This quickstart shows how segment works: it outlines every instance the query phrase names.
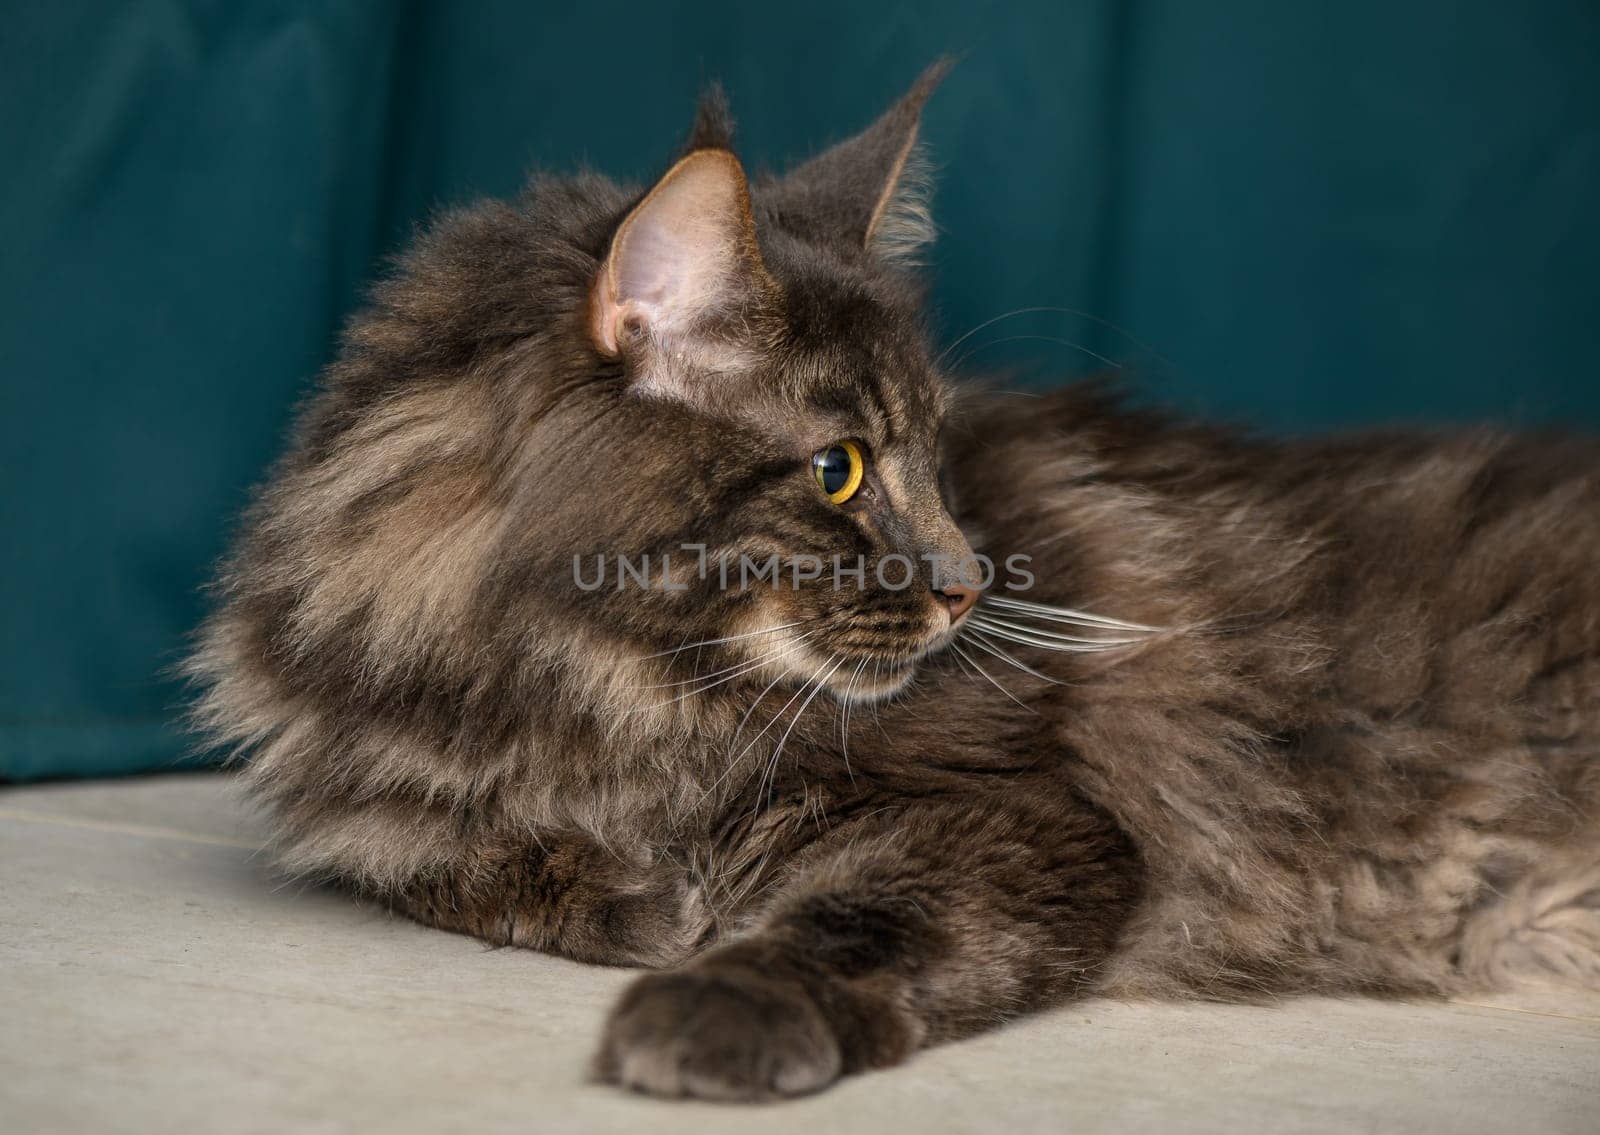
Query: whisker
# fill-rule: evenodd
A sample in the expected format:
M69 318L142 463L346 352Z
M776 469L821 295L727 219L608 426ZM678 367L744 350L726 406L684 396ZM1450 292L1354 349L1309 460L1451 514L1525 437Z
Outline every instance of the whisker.
M770 692L789 675L782 673L772 680L752 702L741 718L730 740L729 749L730 754L749 719L757 706L765 697Z
M1030 713L1036 712L1021 701L1000 683L996 680L974 659L964 651L959 643L951 643L952 648L959 655L964 658L985 678L1011 700Z
M1010 612L1025 613L1050 620L1152 633L1160 632L1161 628L1077 609L1045 604L1000 595L984 595L980 601L981 605L1003 608Z
M862 658L846 687L846 692L842 704L841 729L841 743L843 759L848 776L853 787L855 783L850 763L848 749L850 720L853 707L850 697L857 682L864 671L868 658Z
M801 625L821 616L813 616L807 618L739 634L687 643L673 649L642 656L634 661L643 661L660 657L675 655L684 651L701 647L716 645L751 637L773 633Z
M934 360L933 366L939 367L952 352L974 335L1003 320L1024 314L1028 314L1032 309L1028 308L1019 308L993 317L978 324L949 344Z
M732 751L750 718L762 700L789 675L780 673L753 700L742 716L733 734L728 747L727 766L711 785L699 796L691 807L691 811L705 801L729 776L749 749L771 725L772 721L736 756L732 756Z
M813 679L814 687L811 693L796 711L788 727L782 736L774 752L773 760L774 766L796 724L807 708L826 686L827 682L844 662L842 657L837 656L831 667L824 673Z
M736 670L744 670L757 667L765 661L780 656L817 632L813 631L797 636L790 642L752 660L744 660L706 674L697 674L689 678L668 682L629 687L636 690L662 689L692 684L709 680Z
M811 686L811 692L794 712L771 757L766 763L755 796L755 807L759 812L764 796L768 793L769 778L775 787L778 763L787 740L807 708L825 686L826 682L843 662L842 657L834 656L831 668L815 677L802 686L801 691Z
M1042 341L1062 345L1079 351L1112 369L1119 370L1123 369L1123 365L1076 342L1056 336L1033 334L1025 334L1003 337L985 342L969 349L958 359L950 365L950 370L958 372L976 355L992 347L1018 341Z
M743 665L734 672L721 677L662 701L622 711L624 713L636 713L659 709L666 707L733 681L762 667L789 655L805 644L796 641L783 650L769 654ZM784 674L773 682L781 681Z
M993 615L975 614L971 618L979 624L996 630L1006 629L1063 643L1075 643L1093 646L1111 646L1128 645L1146 641L1147 636L1123 637L1088 637L1064 633L1046 628L1033 627Z
M777 712L773 717L732 760L728 771L742 761L744 757L754 746L783 716L794 702L800 698L810 684L809 680L799 686L791 697Z
M1099 653L1114 650L1130 644L1117 642L1105 643L1092 643L1081 640L1059 640L986 623L977 623L976 627L1001 640L1063 653Z
M1019 308L996 316L981 323L956 340L938 356L934 365L940 365L946 357L970 337L1003 320L1027 314L1051 313L1069 315L1091 321L1123 337L1140 350L1167 366L1177 370L1177 365L1147 342L1139 338L1121 326L1108 320L1079 309L1059 306L1041 305Z
M973 644L1017 668L1035 677L1055 685L1064 684L1028 666L1007 652L992 643L978 630L969 631Z
M868 659L863 657L851 674L839 699L841 707L840 722L840 735L841 745L847 748L848 742L848 729L850 713L852 706L851 698L856 684L865 668Z
M986 595L980 601L980 606L989 605L1029 613L1044 619L1149 633L1162 633L1161 628L1069 608L1047 605L1002 596Z
M880 701L876 699L871 703L874 722L876 729L884 739L889 740L882 724L880 709ZM874 659L873 665L874 673L874 687L878 686L881 682L881 659Z
M956 650L956 643L952 642L951 646L952 654L964 674L972 678L976 678L979 676L969 666L963 654Z

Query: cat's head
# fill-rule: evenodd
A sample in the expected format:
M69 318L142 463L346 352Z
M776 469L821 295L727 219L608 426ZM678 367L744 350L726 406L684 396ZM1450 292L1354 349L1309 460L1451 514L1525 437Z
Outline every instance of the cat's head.
M919 111L944 70L936 66L872 127L781 176L746 180L718 97L705 102L685 154L646 192L627 192L598 177L539 181L514 205L479 206L445 219L427 234L348 332L344 351L303 421L299 443L258 505L253 531L227 582L233 601L211 628L213 652L231 636L297 689L350 689L397 706L480 698L485 706L553 668L614 690L659 681L668 696L693 695L704 681L814 682L840 697L886 697L908 683L921 659L945 645L977 593L970 548L941 489L940 446L950 395L927 346L912 258L932 234L916 147Z
M627 416L653 419L650 461L626 444L604 447L606 495L653 501L639 524L575 564L582 585L622 593L597 606L631 621L651 610L653 644L665 650L720 638L718 654L756 671L815 678L839 695L882 696L903 686L919 659L945 641L975 600L981 573L941 491L940 442L950 397L927 349L911 261L932 235L916 139L918 114L940 73L936 69L869 130L782 177L750 183L728 144L719 102L704 107L689 150L619 222L592 285L583 325L596 352L618 372Z

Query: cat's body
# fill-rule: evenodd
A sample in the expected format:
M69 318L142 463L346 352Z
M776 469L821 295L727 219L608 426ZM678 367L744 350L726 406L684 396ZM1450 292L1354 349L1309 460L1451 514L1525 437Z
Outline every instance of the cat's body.
M1093 390L974 397L954 410L917 330L915 284L888 254L922 216L903 182L925 83L872 130L747 199L714 104L685 159L644 201L596 178L539 184L517 207L484 206L440 225L360 321L253 518L196 661L212 729L255 753L249 775L280 821L287 866L355 886L430 924L593 961L681 967L640 981L613 1016L598 1064L604 1077L658 1093L743 1097L796 1093L1024 1010L1086 993L1241 996L1307 991L1438 993L1536 975L1600 985L1600 448L1587 444L1477 435L1300 442L1248 440L1127 411ZM743 553L964 554L963 531L980 554L1028 556L1033 586L972 602L934 561L911 587L723 586L685 555L653 586L582 587L573 557L656 555L704 543L714 564ZM836 437L860 437L872 464L837 506L806 474L805 456Z
M973 501L980 522L1015 546L1039 547L1040 578L1075 581L1052 600L1117 608L1134 618L1184 629L1107 666L1059 656L1031 659L1068 684L1046 694L1052 734L1075 783L1140 845L1148 882L1140 917L1104 979L1126 991L1373 990L1440 992L1506 977L1495 919L1510 915L1509 897L1545 870L1585 884L1557 906L1600 882L1600 575L1600 456L1593 445L1480 434L1250 443L1123 414L1071 392L1029 407L1008 404L982 427L1016 497ZM1592 937L1586 955L1546 941L1553 971L1557 954L1600 979ZM1533 928L1514 928L1522 947L1535 947Z

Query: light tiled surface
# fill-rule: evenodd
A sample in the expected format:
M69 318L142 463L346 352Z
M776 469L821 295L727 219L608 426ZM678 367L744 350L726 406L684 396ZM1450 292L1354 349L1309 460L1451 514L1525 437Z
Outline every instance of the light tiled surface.
M0 1132L444 1131L793 1132L863 1131L1140 1132L1600 1132L1600 996L1550 991L1435 1005L1309 1000L1272 1007L1089 1003L1032 1018L993 1035L924 1053L904 1068L847 1081L826 1094L765 1110L656 1102L585 1083L584 1068L602 1015L628 975L514 950L488 950L469 940L416 927L335 894L279 886L258 853L263 831L219 774L0 790Z

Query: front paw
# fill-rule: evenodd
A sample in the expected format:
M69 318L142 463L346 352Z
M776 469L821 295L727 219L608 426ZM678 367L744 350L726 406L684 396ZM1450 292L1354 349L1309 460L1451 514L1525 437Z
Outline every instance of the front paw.
M677 972L645 975L625 993L608 1022L595 1068L600 1080L658 1096L748 1101L800 1095L820 1090L841 1075L841 1048L822 1012L798 981L766 975L743 966L703 965Z

